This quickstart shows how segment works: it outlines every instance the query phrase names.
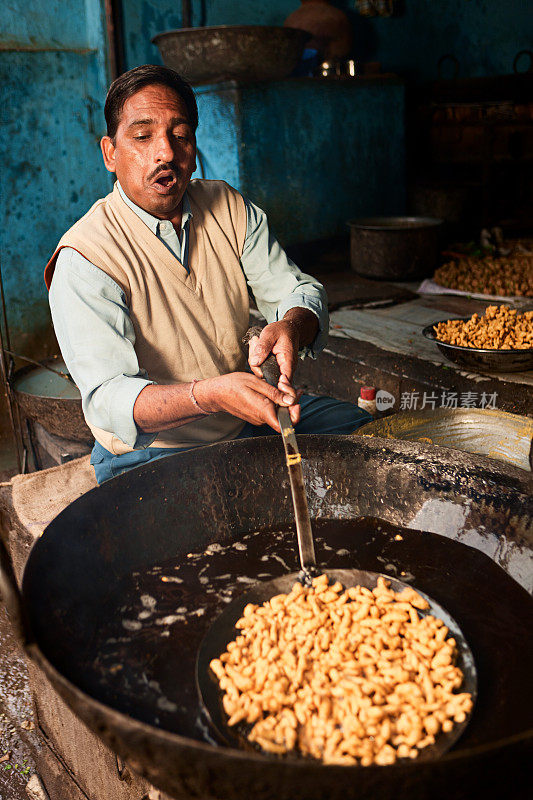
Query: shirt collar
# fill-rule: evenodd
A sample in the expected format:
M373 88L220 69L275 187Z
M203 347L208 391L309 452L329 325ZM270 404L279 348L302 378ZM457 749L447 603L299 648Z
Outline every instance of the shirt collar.
M161 220L147 212L134 203L125 193L117 179L117 186L123 200L130 208L149 228L157 236L159 232L159 227ZM182 199L182 215L181 226L183 230L189 220L193 216L187 192L185 192Z

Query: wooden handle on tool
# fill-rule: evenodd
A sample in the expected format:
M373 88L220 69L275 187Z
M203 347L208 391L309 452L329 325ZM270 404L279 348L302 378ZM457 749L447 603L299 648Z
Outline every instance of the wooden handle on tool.
M264 362L259 366L262 371L264 380L270 385L276 387L277 387L281 375L278 363L276 357L271 353ZM248 329L242 340L245 345L248 345L252 338L260 336L262 329L256 325Z

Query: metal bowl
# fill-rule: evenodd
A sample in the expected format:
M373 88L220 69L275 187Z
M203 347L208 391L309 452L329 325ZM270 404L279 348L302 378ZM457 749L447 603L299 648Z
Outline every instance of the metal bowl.
M159 49L164 63L175 70L193 85L231 80L245 82L282 79L291 74L301 58L305 43L310 35L306 31L278 26L223 25L219 26L172 30L158 34L151 40Z
M94 438L84 419L82 408L81 396L75 384L67 381L59 375L55 376L46 366L65 372L67 368L63 359L52 357L43 360L44 367L26 366L16 371L11 380L11 386L17 403L24 417L39 422L48 433L73 441L92 444Z
M439 349L448 360L475 371L508 373L525 371L533 369L533 348L524 350L518 349L502 350L474 348L446 343L437 339L434 328L438 321L425 327L421 332L425 337L434 341ZM467 321L471 317L461 317L444 320L441 322L457 321L455 320Z
M351 232L351 268L359 274L372 279L385 280L410 280L432 275L437 265L443 220L429 217L402 216L392 217L372 217L355 219L348 222Z

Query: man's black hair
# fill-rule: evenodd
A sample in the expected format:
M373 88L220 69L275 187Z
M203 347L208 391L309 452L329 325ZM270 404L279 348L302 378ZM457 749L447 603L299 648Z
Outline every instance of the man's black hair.
M107 134L111 139L115 138L122 110L125 103L129 98L140 90L151 85L163 85L175 91L185 104L190 125L195 132L198 125L198 112L196 100L191 85L176 72L168 67L156 65L141 65L121 75L112 82L107 95L104 110L107 127Z

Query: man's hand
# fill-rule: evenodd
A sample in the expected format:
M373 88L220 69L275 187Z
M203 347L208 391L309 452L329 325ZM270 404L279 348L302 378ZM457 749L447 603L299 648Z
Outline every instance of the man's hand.
M265 327L258 338L254 337L250 342L249 349L249 363L253 373L259 377L263 377L260 366L271 353L275 355L281 372L279 387L282 391L290 385L295 371L300 345L309 345L315 337L318 330L318 319L312 311L298 307L289 310L282 320L270 324Z
M276 406L280 405L288 407L293 425L298 421L300 408L297 404L297 394L291 386L282 389L271 386L261 379L247 373L237 372L199 381L194 388L195 397L203 410L211 412L225 411L254 425L269 424L274 430L281 432L277 417Z
M224 411L255 425L269 424L276 431L280 431L276 410L276 406L281 405L288 407L293 424L298 423L300 408L297 403L298 393L289 385L286 390L270 386L266 381L248 373L235 372L195 382L194 388L194 398L204 412L213 413ZM135 423L143 432L152 433L183 425L205 417L190 398L191 383L165 385L149 385L142 389L135 402L133 412Z
M251 339L249 345L249 362L252 372L258 377L264 377L260 366L272 352L276 358L280 372L279 388L283 390L281 384L289 385L296 366L299 346L299 337L297 329L289 322L282 320L268 325L263 329L260 336Z
M316 335L318 328L318 320L314 313L304 308L297 307L289 310L282 320L266 326L259 337L250 340L249 363L254 374L236 372L198 381L194 387L194 395L201 408L209 413L224 411L254 425L268 424L276 431L280 431L276 410L277 404L288 407L292 423L296 424L300 418L300 407L298 403L301 392L294 389L291 383L300 346L310 344ZM201 414L190 400L190 384L148 385L140 392L134 406L134 421L143 432L156 432L185 424L201 418ZM275 354L280 370L280 379L277 387L272 387L263 380L260 366L270 353Z

